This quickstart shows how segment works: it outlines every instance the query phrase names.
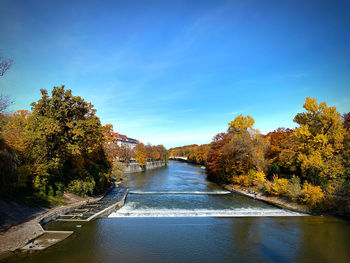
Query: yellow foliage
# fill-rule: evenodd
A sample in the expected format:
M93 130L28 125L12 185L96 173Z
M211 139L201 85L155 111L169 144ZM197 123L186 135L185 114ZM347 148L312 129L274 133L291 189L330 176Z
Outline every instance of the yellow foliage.
M143 143L138 143L136 146L136 148L135 157L138 162L140 166L142 166L146 165L147 161L146 147L145 146Z
M324 197L324 194L320 186L313 186L306 181L303 186L301 193L301 201L309 205L313 206L320 202Z
M234 120L227 124L231 127L229 127L229 131L238 132L246 131L249 129L253 129L253 126L255 122L253 118L252 117L248 115L245 117L241 114L234 119Z
M262 187L263 183L266 182L266 177L264 173L265 172L256 172L252 170L251 169L248 173L248 175L244 174L239 176L234 176L233 179L234 182L240 185L247 187L254 185L257 186Z
M258 172L256 172L254 177L253 180L253 184L257 186L262 187L262 186L266 181L266 176L264 172L260 171Z
M291 147L297 156L296 161L300 167L303 175L310 175L311 171L315 176L326 177L330 179L334 179L339 176L344 172L344 168L337 156L342 149L345 132L342 122L341 116L337 111L335 107L328 107L325 102L318 104L315 98L308 97L303 105L307 112L297 114L293 120L301 126L294 130L293 137L294 144Z
M278 178L277 174L273 176L273 182L268 182L266 191L272 195L279 196L284 195L287 193L288 189L288 180L283 178Z
M237 177L234 177L234 182L235 182L240 185L245 186L247 187L251 185L251 183L249 179L248 175L241 175Z

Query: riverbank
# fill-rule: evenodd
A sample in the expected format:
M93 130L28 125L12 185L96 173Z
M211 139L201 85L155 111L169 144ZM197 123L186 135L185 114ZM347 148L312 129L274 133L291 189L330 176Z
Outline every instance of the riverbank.
M75 209L80 206L97 202L103 198L110 190L114 188L114 184L111 184L109 188L106 189L104 193L99 196L90 198L83 198L70 194L65 194L67 204L54 207L50 209L38 209L38 211L34 210L36 212L31 215L25 215L22 222L18 223L18 220L13 222L12 226L8 227L5 231L0 232L0 258L5 257L7 252L16 250L21 248L27 244L27 243L43 234L44 231L41 225L53 220L61 215L69 212ZM11 211L7 211L9 214L14 213L13 217L18 213Z
M141 166L137 163L130 163L124 164L125 170L125 174L133 173L138 172L145 172L143 171L159 168L164 167L166 166L166 162L162 160L157 160L159 161L148 161L145 166Z
M258 192L257 191L257 195L250 193L249 193L247 189L241 186L232 184L228 184L230 185L222 185L222 187L229 191L237 193L241 195L247 196L247 197L262 201L283 209L286 209L291 211L303 213L308 214L315 214L309 208L305 206L291 201L286 199L287 198L282 198L274 196L267 196L262 193ZM182 157L174 157L171 159L178 161L192 164L197 165L202 165L201 168L206 169L204 165L189 161L188 158ZM256 191L255 188L254 191Z
M237 185L230 184L228 185L222 185L225 189L238 194L242 195L271 204L278 207L296 212L298 212L308 214L313 214L313 213L310 209L305 206L301 205L297 203L294 203L288 200L274 196L267 196L259 192L258 191L256 195L253 193L249 193L248 190Z

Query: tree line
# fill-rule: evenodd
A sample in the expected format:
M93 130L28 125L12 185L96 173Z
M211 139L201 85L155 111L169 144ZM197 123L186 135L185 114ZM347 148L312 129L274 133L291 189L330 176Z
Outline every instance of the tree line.
M77 96L73 96L70 90L66 90L64 86L54 87L50 97L46 89L41 89L41 99L31 104L31 111L21 110L9 114L6 110L10 102L6 96L0 96L0 197L9 199L23 197L24 201L28 199L41 200L51 203L59 203L63 201L63 192L68 191L83 196L101 193L114 177L113 170L113 164L121 158L128 160L135 158L142 166L148 158L157 159L165 159L166 150L162 145L154 146L138 143L136 150L114 147L105 134L113 128L110 124L103 126L100 121L92 104ZM115 170L123 171L120 165Z
M208 178L217 182L229 184L235 184L243 187L256 189L268 195L278 196L304 204L315 209L326 210L335 210L344 209L350 200L350 152L349 148L350 142L350 112L342 116L335 107L329 107L325 102L319 103L315 99L308 97L303 105L305 112L298 113L293 120L299 126L294 129L280 128L263 136L254 126L254 119L250 116L239 115L230 123L227 131L216 135L211 143L207 145L191 145L169 149L170 156L187 156L189 160L201 164L205 164L208 174Z
M145 166L147 163L147 161L156 161L161 160L167 162L168 158L168 153L166 149L163 145L157 145L155 146L148 143L146 145L141 142L137 142L136 147L131 147L130 145L122 144L118 144L117 140L113 136L113 126L110 124L106 124L104 133L106 140L105 147L104 147L106 155L107 160L111 163L112 175L115 179L120 179L124 173L125 163L136 162L141 166Z

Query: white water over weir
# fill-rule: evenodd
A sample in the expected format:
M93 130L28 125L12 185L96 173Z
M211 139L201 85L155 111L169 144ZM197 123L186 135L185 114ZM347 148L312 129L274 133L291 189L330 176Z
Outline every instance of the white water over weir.
M270 217L293 216L307 216L304 214L276 208L268 209L251 208L243 209L245 208L235 209L224 209L220 210L216 209L197 209L193 210L181 209L154 209L150 208L140 209L135 209L133 203L131 202L120 209L116 212L112 213L109 217L115 218L138 217Z

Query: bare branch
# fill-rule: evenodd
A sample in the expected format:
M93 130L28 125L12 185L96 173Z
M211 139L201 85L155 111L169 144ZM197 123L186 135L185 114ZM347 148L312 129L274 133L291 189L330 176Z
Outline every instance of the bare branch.
M4 113L5 111L13 102L8 96L3 96L5 95L0 94L0 113Z
M0 77L4 75L7 70L10 69L13 64L13 60L11 59L6 59L0 56Z

